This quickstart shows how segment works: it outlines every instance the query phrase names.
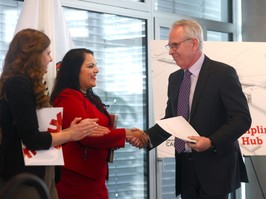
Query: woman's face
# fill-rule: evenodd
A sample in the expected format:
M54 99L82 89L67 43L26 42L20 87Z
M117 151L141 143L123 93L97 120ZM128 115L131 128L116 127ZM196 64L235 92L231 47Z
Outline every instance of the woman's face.
M96 86L96 76L99 71L99 70L96 63L94 56L92 54L86 53L85 56L85 58L80 70L79 78L80 88L81 90L85 91L88 89Z
M41 61L42 65L43 72L46 73L47 73L48 69L48 65L51 61L52 63L52 58L50 54L51 53L50 46L46 48L42 53Z

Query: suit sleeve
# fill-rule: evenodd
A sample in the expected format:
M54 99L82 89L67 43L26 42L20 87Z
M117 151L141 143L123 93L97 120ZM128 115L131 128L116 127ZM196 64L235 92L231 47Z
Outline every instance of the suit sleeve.
M164 130L157 124L155 124L155 125L147 130L146 129L146 133L149 135L150 141L150 145L151 147L149 148L150 150L156 147L166 140L170 137L171 137L171 134L170 134ZM174 80L172 79L176 79L176 73L174 73L170 75L168 81L168 89L167 94L168 98L166 107L165 111L165 115L163 119L168 118L170 118L174 116L172 104L173 104L171 100L175 98L173 95L175 94L172 91L173 89L176 90L176 85L175 87L172 81ZM174 86L174 88L171 87Z
M151 150L159 145L170 137L171 137L171 134L170 134L165 131L157 124L155 124L155 125L147 130L146 131L147 135L148 134L150 141L149 139L150 143L150 147L147 148L150 150Z
M226 73L225 73L223 82L221 85L221 98L225 109L227 114L227 122L224 124L213 134L210 137L215 143L217 149L221 149L226 146L230 143L237 141L237 139L249 129L251 122L251 118L246 98L243 92L235 69L231 67L227 67Z

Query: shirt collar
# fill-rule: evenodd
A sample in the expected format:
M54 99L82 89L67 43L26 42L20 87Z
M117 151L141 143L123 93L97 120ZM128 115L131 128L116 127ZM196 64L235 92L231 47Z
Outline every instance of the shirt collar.
M203 63L205 56L203 52L200 57L189 69L189 71L193 74L191 75L198 76L200 71L203 64Z

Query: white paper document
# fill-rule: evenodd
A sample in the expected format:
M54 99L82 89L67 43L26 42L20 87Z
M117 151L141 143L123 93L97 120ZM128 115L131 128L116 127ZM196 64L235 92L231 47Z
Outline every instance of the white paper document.
M22 147L24 158L24 162L26 166L31 165L36 165L34 166L43 165L64 165L64 161L63 156L62 147L61 145L53 147L52 148L51 146L49 150L39 150L35 151L29 150L22 142ZM39 131L48 131L51 133L61 133L62 125L63 112L63 108L62 107L59 107L55 108L43 108L39 110L36 111L38 120L39 127Z
M178 117L175 117L164 119L157 121L157 124L166 131L172 135L178 138L188 142L193 142L195 143L197 141L189 139L188 136L199 136L199 135L191 125L181 116L176 116Z

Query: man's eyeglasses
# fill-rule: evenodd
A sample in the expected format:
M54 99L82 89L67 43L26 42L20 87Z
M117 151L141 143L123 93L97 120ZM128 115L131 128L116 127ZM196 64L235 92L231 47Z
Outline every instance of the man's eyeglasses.
M169 52L172 48L172 50L177 50L182 43L186 41L190 40L193 38L189 38L185 39L179 42L165 45L165 46Z

